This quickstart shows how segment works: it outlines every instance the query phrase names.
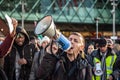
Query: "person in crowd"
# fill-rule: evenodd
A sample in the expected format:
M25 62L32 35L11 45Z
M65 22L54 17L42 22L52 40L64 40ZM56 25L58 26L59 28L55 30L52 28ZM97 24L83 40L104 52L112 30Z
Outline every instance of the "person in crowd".
M91 54L95 49L93 44L89 44L87 50L86 49L87 53L86 51L86 57L89 63L91 63L90 60L91 62L91 57L90 59Z
M114 41L113 43L112 39L106 39L107 41L108 47L112 48L113 50L114 45Z
M30 76L29 80L38 80L40 79L37 79L36 75L38 70L38 68L45 54L44 54L46 46L49 44L50 40L47 36L44 36L41 41L40 43L41 45L40 51L36 53L35 54L35 55L32 65Z
M119 62L119 58L117 57L116 53L112 51L112 48L108 47L107 40L103 38L104 39L99 39L98 46L100 47L98 49L93 51L91 54L92 62L91 60L92 64L91 64L93 68L93 75L92 80L117 80L118 76L115 76L119 74L119 70L118 70L120 66L119 66L115 64Z
M115 42L113 49L116 53L118 57L119 61L118 63L116 63L117 66L120 66L120 65L119 63L120 63L120 44L116 43ZM119 80L120 80L120 74L118 79ZM119 69L116 70L120 70L120 68L120 67L119 68Z
M41 47L41 44L40 43L42 39L37 38L37 44L40 50Z
M91 80L90 72L90 68L84 54L85 54L84 51L85 42L83 37L80 33L76 32L72 32L74 33L71 33L68 39L70 40L71 44L71 48L69 50L65 51L61 50L56 44L56 46L51 44L49 47L47 47L45 56L44 56L38 69L37 76L37 78L45 80ZM59 54L61 56L56 56Z
M32 57L33 59L35 54L37 51L38 53L40 49L39 49L38 45L38 41L36 37L34 36L30 36L30 44L32 51L32 55L33 53Z
M14 42L12 48L10 52L5 58L4 69L6 74L8 78L8 80L28 80L31 68L32 62L31 49L29 45L29 37L26 31L23 27L18 26L16 29L16 34Z
M100 39L96 39L94 42L95 51L96 50L98 49L98 40Z
M3 68L4 62L4 58L8 53L10 50L12 45L15 38L16 32L16 28L18 24L17 20L14 18L12 18L13 30L13 31L6 36L3 40L0 45L0 79L3 80L8 80L5 73L4 72Z
M94 50L94 46L95 45L91 44L88 46L87 53L88 55L92 55L91 54Z
M115 43L113 48L114 52L116 52L119 57L120 54L120 44L116 43Z

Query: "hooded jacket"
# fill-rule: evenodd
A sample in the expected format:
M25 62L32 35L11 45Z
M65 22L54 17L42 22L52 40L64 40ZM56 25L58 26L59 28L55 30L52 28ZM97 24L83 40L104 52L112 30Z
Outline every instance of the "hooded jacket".
M17 27L16 31L17 35L18 33L22 33L25 37L25 40L23 45L21 46L17 45L15 41L14 40L14 45L13 45L10 53L5 58L4 69L6 74L8 78L8 80L15 80L15 78L16 72L15 74L16 66L15 62L16 64L16 54L18 57L18 54L20 58L25 58L27 60L27 64L21 65L20 71L19 74L19 80L28 80L29 75L31 67L32 62L32 58L31 55L32 57L31 52L32 54L31 49L29 43L29 37L27 33L24 28L20 27Z

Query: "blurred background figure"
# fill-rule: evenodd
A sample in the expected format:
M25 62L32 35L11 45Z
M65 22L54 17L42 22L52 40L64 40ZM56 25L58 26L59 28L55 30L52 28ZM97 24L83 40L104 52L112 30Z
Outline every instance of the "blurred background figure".
M116 43L114 45L113 51L114 50L117 55L119 59L119 60L118 64L117 62L116 65L120 66L120 64L119 65L120 61L120 44ZM120 74L119 72L119 76L118 80L120 80ZM118 70L120 70L120 67L119 68Z
M39 51L40 50L38 44L38 40L36 36L30 36L30 44L32 51L32 58L34 58L35 53Z
M109 48L113 49L114 45L114 41L113 43L112 39L105 39L107 40L107 44Z
M99 39L96 39L94 44L94 48L97 50L99 46L98 47L99 41Z
M116 43L115 42L113 49L115 53L119 56L120 54L120 44Z
M41 44L42 48L46 48L45 47L50 41L49 37L45 36L44 36L40 42L40 46Z
M32 65L31 71L29 79L30 80L40 80L38 79L37 79L36 75L38 70L38 68L40 65L43 58L45 54L45 50L46 46L50 43L50 39L46 36L44 36L41 41L40 44L41 44L40 51L35 53L34 59Z
M89 56L94 50L94 46L95 45L91 44L88 46L87 53Z

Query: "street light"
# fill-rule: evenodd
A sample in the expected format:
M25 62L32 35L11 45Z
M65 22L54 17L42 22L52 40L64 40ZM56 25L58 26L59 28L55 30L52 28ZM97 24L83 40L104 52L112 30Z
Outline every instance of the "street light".
M22 26L24 29L24 12L25 14L24 5L25 5L24 0L21 0L22 12Z
M98 23L100 19L101 18L97 17L93 19L96 21L96 37L98 40Z
M119 0L109 0L113 3L110 4L113 6L113 10L112 8L111 12L113 16L113 36L111 37L113 40L117 39L116 35L115 26L115 17L116 19L115 14L115 9L117 5L116 2L117 1Z

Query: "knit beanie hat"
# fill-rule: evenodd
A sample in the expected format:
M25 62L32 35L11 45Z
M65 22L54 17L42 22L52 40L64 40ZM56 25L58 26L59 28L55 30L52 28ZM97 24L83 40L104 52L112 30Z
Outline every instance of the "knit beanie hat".
M44 36L40 42L41 45L44 41L46 41L50 42L50 41L49 37L45 36Z

